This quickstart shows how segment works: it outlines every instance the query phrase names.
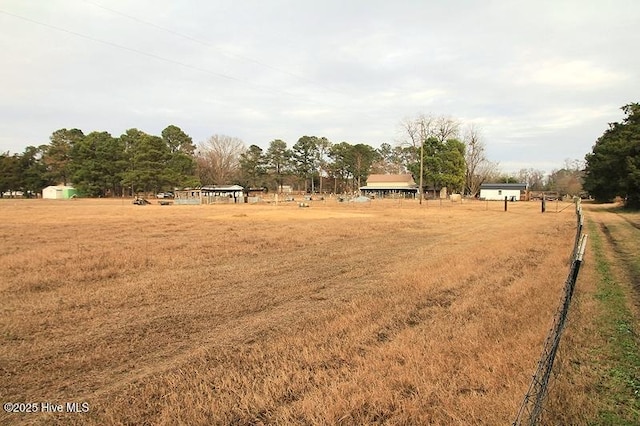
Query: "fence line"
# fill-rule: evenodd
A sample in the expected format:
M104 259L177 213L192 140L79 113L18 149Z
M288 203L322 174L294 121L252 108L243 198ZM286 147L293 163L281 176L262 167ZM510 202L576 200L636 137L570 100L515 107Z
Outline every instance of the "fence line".
M540 420L544 407L544 402L548 392L549 381L563 330L565 326L571 300L586 247L587 235L582 233L584 220L579 198L576 203L577 229L572 253L570 270L566 280L560 305L554 317L553 324L547 336L537 368L530 385L521 405L513 426L528 425L536 425Z

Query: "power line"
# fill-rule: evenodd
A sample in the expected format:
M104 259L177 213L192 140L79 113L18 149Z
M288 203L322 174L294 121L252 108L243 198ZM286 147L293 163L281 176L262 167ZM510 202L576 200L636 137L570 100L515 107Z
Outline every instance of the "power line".
M209 42L159 25L108 7L102 5L89 0L83 0L83 2L137 22L166 32L176 36L205 46L216 50L227 56L254 63L269 69L294 77L298 79L317 86L325 90L336 92L335 90L326 87L318 82L300 75L296 74L284 69L278 68L253 58L242 55L236 54L220 48Z
M268 92L279 95L284 95L295 99L299 102L321 105L327 105L327 101L315 99L311 97L292 93L285 90L268 87L259 85L238 77L210 70L152 53L123 45L82 33L47 23L0 9L0 13L33 24L90 41L133 53L157 60L176 65L192 70L215 76L226 80L233 81L247 85L264 92ZM183 34L148 23L148 24L177 35L211 47L216 47L211 44ZM236 55L237 57L252 61L302 79L301 77L283 70L278 69L251 59ZM335 93L342 94L334 90L327 89ZM364 113L365 117L370 114ZM373 120L376 117L371 116Z
M177 65L193 70L213 75L217 77L242 83L250 85L258 89L278 94L285 94L294 97L298 97L285 91L279 91L266 87L257 85L248 81L225 74L198 67L179 61L115 43L53 25L49 24L19 15L0 9L0 13L22 20L41 26L88 40L131 52L158 60Z

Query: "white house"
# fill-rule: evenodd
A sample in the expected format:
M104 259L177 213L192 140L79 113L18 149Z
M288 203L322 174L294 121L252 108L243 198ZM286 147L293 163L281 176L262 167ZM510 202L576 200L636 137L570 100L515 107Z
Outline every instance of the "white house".
M506 196L508 201L517 201L521 199L521 194L527 189L527 185L523 183L486 183L481 185L480 190L480 199L491 200L504 200Z

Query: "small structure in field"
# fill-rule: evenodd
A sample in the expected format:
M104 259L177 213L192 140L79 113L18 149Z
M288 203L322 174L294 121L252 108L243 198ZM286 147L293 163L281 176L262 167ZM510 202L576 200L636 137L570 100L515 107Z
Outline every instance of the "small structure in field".
M279 187L278 185L276 192L283 194L292 194L293 192L293 187L290 185L280 185Z
M22 191L17 191L9 190L5 192L0 192L0 198L23 198L26 194Z
M43 189L42 194L42 199L69 199L77 197L77 190L71 186L63 185L58 185L54 186L49 186Z
M559 193L556 191L530 191L529 194L529 199L534 201L536 200L540 200L545 199L549 201L554 201L561 198Z
M349 202L360 203L367 203L371 201L371 198L364 196L357 196L357 197L350 199Z
M411 174L398 174L394 175L388 174L373 174L368 177L366 185L360 188L361 193L366 196L381 198L415 198L418 188Z
M177 205L198 205L202 203L201 190L197 189L186 188L181 190L174 190L174 203Z
M201 188L204 204L225 203L242 203L244 200L244 187L237 185L212 185L210 186L204 186Z
M267 192L266 188L262 187L250 187L249 189L245 191L245 195L248 195L247 202L251 204L256 203L258 203L262 201Z
M174 194L174 201L176 205L192 205L205 204L228 203L240 203L244 202L244 187L237 185L210 185L195 189L190 189L176 190Z
M521 183L483 183L480 188L480 199L489 200L504 200L506 196L508 201L518 201L522 199L526 199L526 194L527 184Z

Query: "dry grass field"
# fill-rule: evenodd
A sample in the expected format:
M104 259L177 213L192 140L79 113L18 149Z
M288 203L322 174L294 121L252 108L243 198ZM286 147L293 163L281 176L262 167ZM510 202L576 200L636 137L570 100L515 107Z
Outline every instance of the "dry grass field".
M590 242L585 262L581 270L569 315L568 325L563 335L557 359L554 378L547 403L548 414L546 424L572 424L635 425L640 424L640 212L629 212L612 205L584 205L587 219L585 231L589 234Z
M2 424L377 424L511 424L526 391L559 300L568 269L575 228L574 208L541 214L538 203L509 203L509 212L502 212L502 203L441 204L374 200L370 205L314 201L308 209L289 204L186 206L133 206L130 200L0 200L0 399L4 402L64 404L68 402L88 403L88 413L0 413Z

